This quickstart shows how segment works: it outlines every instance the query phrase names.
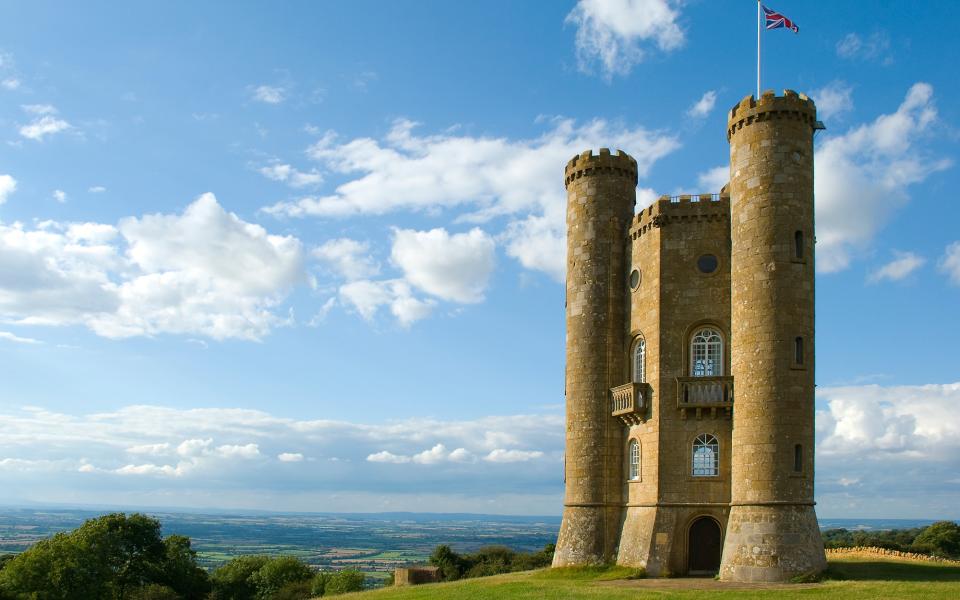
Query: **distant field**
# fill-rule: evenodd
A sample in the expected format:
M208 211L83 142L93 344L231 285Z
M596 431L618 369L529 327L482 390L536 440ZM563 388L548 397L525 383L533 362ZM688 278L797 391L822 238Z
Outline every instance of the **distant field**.
M624 579L631 572L624 568L543 570L447 583L398 588L388 588L352 595L357 600L436 600L460 598L474 600L610 600L646 598L671 599L735 598L739 600L781 600L819 598L874 600L880 598L912 599L960 599L960 567L929 562L907 561L876 557L845 557L830 561L831 572L844 580L831 580L815 584L749 585L727 584L709 579Z

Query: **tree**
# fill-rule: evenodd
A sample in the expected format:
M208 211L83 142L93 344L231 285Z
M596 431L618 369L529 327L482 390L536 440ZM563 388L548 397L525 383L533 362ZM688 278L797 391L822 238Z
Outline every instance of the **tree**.
M934 523L922 531L914 540L913 547L916 551L928 553L943 557L951 558L960 557L960 525L952 521L940 521Z
M250 578L256 588L256 600L270 600L272 596L288 584L304 582L308 582L313 579L314 573L312 569L298 558L290 556L284 556L270 559Z
M363 590L365 576L362 572L352 569L345 569L331 574L325 586L324 596L328 596Z
M213 589L213 597L217 600L254 600L257 591L255 584L252 580L252 576L261 569L269 559L267 556L255 555L248 555L234 558L217 568L211 575L211 581Z
M39 542L8 562L0 573L0 589L15 596L21 595L40 600L63 600L79 598L95 600L130 600L132 592L153 584L169 587L178 595L191 600L202 598L205 593L206 573L197 566L187 538L172 535L168 544L162 539L159 521L144 515L115 513L88 520L79 528Z
M455 552L447 544L443 544L436 547L429 559L430 564L439 568L440 578L446 581L451 581L459 579L462 575L464 571L464 562L462 557Z

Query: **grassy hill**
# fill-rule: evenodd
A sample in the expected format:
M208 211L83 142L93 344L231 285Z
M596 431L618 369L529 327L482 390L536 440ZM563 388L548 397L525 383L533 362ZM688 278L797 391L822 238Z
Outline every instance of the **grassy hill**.
M440 600L460 598L474 600L530 600L629 599L645 598L672 599L735 598L739 600L810 598L854 599L903 598L933 599L938 598L960 599L960 566L928 562L862 555L839 558L830 561L830 579L816 584L728 584L709 579L627 579L633 570L618 567L587 569L551 569L411 587L389 588L345 596L357 600Z

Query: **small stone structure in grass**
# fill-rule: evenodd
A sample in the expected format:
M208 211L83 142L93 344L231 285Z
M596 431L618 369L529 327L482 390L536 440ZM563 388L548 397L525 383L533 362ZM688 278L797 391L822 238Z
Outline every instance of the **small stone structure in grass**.
M438 567L430 566L422 566L418 567L396 568L394 572L394 586L417 585L427 583L434 583L439 581L439 571Z
M960 565L960 560L955 560L924 554L910 552L906 552L890 549L878 547L845 547L841 548L830 548L825 550L827 557L855 554L859 555L864 554L886 556L914 560L919 560L935 562L954 565Z

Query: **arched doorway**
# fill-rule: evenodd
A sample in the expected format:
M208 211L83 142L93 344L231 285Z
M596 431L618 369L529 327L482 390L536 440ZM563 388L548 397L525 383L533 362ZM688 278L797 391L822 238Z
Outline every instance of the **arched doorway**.
M705 516L697 519L690 525L688 540L688 574L693 575L712 575L717 573L720 565L722 549L721 529L717 521L710 517Z

